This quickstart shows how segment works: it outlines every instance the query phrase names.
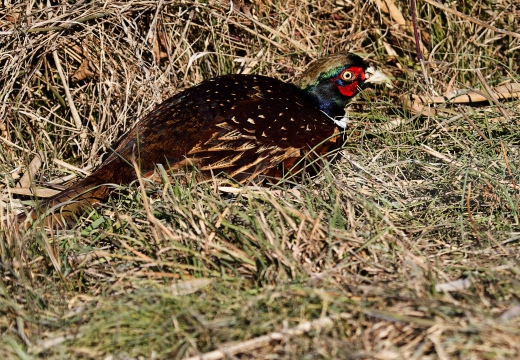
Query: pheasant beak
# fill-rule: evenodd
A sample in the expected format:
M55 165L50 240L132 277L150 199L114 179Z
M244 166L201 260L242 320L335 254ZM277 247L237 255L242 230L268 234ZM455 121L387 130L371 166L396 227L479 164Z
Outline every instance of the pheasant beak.
M393 88L392 82L390 78L385 74L382 72L371 67L368 67L365 71L366 78L365 83L382 84L386 84L389 88Z

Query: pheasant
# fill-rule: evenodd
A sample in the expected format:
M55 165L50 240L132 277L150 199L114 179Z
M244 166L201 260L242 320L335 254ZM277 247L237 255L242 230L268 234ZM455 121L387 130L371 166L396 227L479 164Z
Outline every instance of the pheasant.
M162 103L140 120L135 127L124 135L113 151L93 173L64 191L45 201L40 209L55 212L44 221L55 228L73 224L76 216L93 204L106 199L113 188L108 184L127 184L136 179L136 171L131 161L136 160L143 174L152 173L157 164L162 164L174 171L184 169L188 166L195 166L204 178L224 175L240 183L250 183L266 177L278 177L283 173L291 170L304 153L325 154L335 143L328 140L338 133L338 127L345 127L345 107L349 100L369 83L391 83L387 76L371 67L357 55L348 53L333 55L316 60L295 84L264 76L239 74L221 76L203 82L177 94ZM29 217L36 219L42 212L33 210Z

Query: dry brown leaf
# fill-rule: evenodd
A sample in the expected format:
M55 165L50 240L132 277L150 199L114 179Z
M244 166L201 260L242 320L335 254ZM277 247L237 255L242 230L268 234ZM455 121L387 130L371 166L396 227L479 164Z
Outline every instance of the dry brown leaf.
M399 25L406 25L406 22L402 14L395 4L393 0L377 0L377 6L385 13L390 14L391 18Z
M162 50L166 48L165 43L164 34L163 34L158 31L154 34L153 42L152 47L153 45L153 50L155 61L159 62L163 59L168 57L167 53Z
M42 164L43 153L41 150L32 160L29 165L26 172L24 174L21 178L19 182L19 187L22 188L29 188L34 179L34 175L37 173L40 168Z
M436 110L432 105L447 104L470 104L479 103L492 100L490 96L482 91L476 90L462 91L459 90L452 92L450 96L438 96L418 95L412 94L410 98L407 96L403 98L403 106L410 111L415 114L421 113L425 116L433 116L436 114ZM496 99L501 100L516 99L520 98L520 84L514 83L511 83L499 86L492 89L493 94Z
M85 59L84 59L79 67L75 72L72 77L72 80L75 82L82 80L83 80L88 77L96 75L91 71L89 69L89 60Z
M19 187L15 188L11 188L10 191L13 194L21 195L26 196L35 196L41 198L46 198L51 197L61 192L60 190L56 190L48 188L42 188L22 187Z
M198 279L194 279L175 283L171 285L172 294L175 296L182 296L191 294L196 292L209 285L213 282L213 279L205 278L200 278Z

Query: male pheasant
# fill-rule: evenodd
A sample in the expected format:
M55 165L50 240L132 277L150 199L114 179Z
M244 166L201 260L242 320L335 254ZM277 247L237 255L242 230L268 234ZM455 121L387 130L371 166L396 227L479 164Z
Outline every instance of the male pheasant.
M55 213L46 219L46 223L56 227L74 223L74 215L80 214L88 206L107 198L112 188L109 184L126 184L136 179L136 174L131 160L136 159L143 174L152 173L157 163L175 170L195 165L204 177L217 176L222 173L240 183L250 183L260 178L280 175L280 169L288 171L304 152L321 154L327 151L331 144L326 140L333 137L338 126L344 126L345 105L368 83L391 82L382 72L373 70L357 55L348 53L329 56L315 61L294 85L273 78L257 75L225 75L205 81L176 95L162 103L138 122L122 139L105 161L90 175L43 203L42 210L51 210ZM40 212L34 211L29 217L36 218Z

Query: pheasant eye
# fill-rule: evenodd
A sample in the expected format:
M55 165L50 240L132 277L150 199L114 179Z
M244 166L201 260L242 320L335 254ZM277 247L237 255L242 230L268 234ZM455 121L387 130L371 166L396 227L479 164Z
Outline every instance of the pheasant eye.
M348 81L352 80L354 76L352 72L350 71L344 71L341 75L341 79L344 80Z

